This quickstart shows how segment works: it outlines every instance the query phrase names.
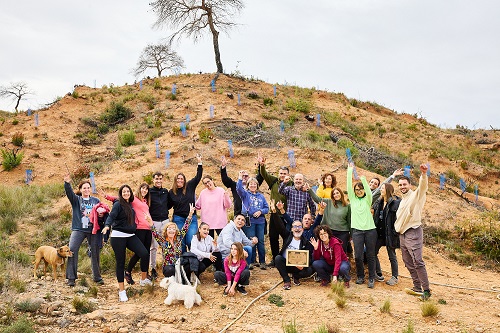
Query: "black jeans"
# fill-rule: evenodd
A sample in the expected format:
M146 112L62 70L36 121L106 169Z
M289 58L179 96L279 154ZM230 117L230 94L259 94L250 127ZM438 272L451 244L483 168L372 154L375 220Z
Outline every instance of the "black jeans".
M216 271L222 271L223 269L223 263L222 256L220 252L213 252L212 255L216 256L216 261L212 262L209 258L205 258L199 262L198 272L194 273L199 277L201 273L202 273L209 267L213 264L215 268ZM186 276L189 278L191 274L190 266L191 265L187 264L183 266L186 273Z
M376 229L364 230L352 229L352 236L354 247L356 269L356 273L358 278L364 278L364 267L363 258L365 251L368 264L369 280L375 279L376 262L375 257L376 244L378 237Z
M291 272L293 277L298 279L303 278L307 278L313 274L313 267L304 267L303 269L299 269L294 266L286 266L286 259L280 254L275 257L275 266L280 274L284 282L290 282L289 272L290 274Z
M271 216L269 223L269 237L271 252L274 261L277 255L279 255L279 237L281 236L282 240L286 239L285 238L286 229L284 225L286 223L280 218ZM277 225L277 223L282 223L282 225Z
M148 253L148 258L144 259L141 259L135 252L134 254L131 258L127 267L127 272L132 272L132 271L136 264L139 260L145 260L147 265L149 266L149 254L151 245L152 237L152 233L150 229L137 229L135 233L141 242L145 247ZM142 264L141 262L141 266L142 268Z

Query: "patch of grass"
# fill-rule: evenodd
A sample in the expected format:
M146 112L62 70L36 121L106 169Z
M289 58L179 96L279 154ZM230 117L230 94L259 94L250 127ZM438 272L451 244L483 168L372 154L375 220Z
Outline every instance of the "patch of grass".
M301 98L297 99L290 99L286 100L284 108L287 110L295 111L300 112L306 114L310 112L313 106L312 102Z
M270 294L268 297L268 301L273 304L274 304L279 307L281 307L285 304L282 298L282 296L275 294Z
M446 300L442 299L439 299L438 302L438 304L445 305L447 304Z
M76 296L72 299L72 304L78 314L84 314L92 312L97 308L95 304L91 303L88 299Z
M297 333L299 332L297 326L295 319L294 318L292 322L286 323L282 322L282 328L284 333Z
M247 96L250 99L258 99L259 97L258 93L254 91L252 91L248 93Z
M12 140L11 141L13 145L18 147L22 147L24 142L24 134L17 132L12 136Z
M437 305L432 301L426 301L422 303L421 308L421 312L423 317L433 317L439 314L439 309Z
M119 134L118 137L119 141L122 146L128 147L136 144L136 135L135 131L131 129L132 130L125 131Z
M274 99L269 97L265 97L263 100L263 104L266 106L272 106L274 103Z
M0 311L0 321L2 324L9 325L11 324L14 318L14 309L12 305L10 304L6 304L5 307L1 308Z
M407 325L406 328L403 329L402 333L413 333L415 332L414 327L413 321L409 320Z
M148 136L148 140L151 141L155 140L157 138L161 137L163 134L162 130L160 128L156 128L152 130Z
M18 230L18 226L17 219L16 219L12 216L7 216L1 219L0 220L0 231L1 231L9 235L11 235L17 232Z
M280 118L272 112L262 112L261 115L262 118L268 120L279 120Z
M27 299L17 303L14 306L17 311L35 313L40 309L41 303L41 302L30 299Z
M224 310L225 309L228 307L224 304L221 304L220 307L220 309Z
M120 158L124 153L124 149L121 143L119 141L114 149L114 153L116 158Z
M391 303L390 299L386 299L383 304L380 308L380 311L383 313L390 313L391 309Z
M336 296L335 301L336 304L338 308L343 309L347 306L347 301L345 297Z
M331 294L328 295L331 297L335 295L336 295L339 297L344 297L345 295L345 289L343 283L337 281L336 283L332 283L331 286Z
M202 127L198 132L199 137L201 142L205 144L209 143L212 138L213 138L213 134L212 129Z
M78 279L78 284L81 286L85 287L89 287L89 284L85 276L83 276Z
M331 324L321 324L317 329L312 332L315 333L340 333L341 331L336 327Z
M2 166L5 171L10 171L21 164L22 160L23 160L24 154L23 152L19 152L19 148L14 148L16 149L1 149L2 161Z
M297 112L293 112L288 115L284 122L290 127L294 127L293 126L300 118L300 114L297 113Z
M110 126L113 126L119 123L126 121L132 117L132 110L124 105L122 102L115 102L113 101L106 109L104 113L100 116L100 120Z
M34 327L34 323L30 320L23 316L24 317L22 317L18 319L8 327L3 328L0 332L3 333L35 333Z
M98 293L98 289L96 285L90 287L87 293L87 295L91 297L96 298Z

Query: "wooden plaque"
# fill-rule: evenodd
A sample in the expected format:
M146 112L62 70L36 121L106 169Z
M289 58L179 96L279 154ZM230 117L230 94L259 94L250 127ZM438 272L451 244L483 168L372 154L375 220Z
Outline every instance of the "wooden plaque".
M309 251L307 250L293 250L289 249L287 250L286 251L286 266L288 266L309 267Z

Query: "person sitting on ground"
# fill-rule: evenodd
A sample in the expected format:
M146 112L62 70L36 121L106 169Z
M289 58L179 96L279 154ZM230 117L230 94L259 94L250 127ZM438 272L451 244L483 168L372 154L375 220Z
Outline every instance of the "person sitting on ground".
M310 243L314 246L313 257L313 269L317 272L318 276L321 280L321 286L327 287L330 281L336 282L340 276L344 282L344 286L348 288L351 278L349 272L351 267L347 256L342 247L342 242L334 236L332 231L327 225L321 225L315 228L315 232L316 238L311 238Z
M220 271L216 271L214 274L215 281L221 285L227 284L224 289L223 296L235 296L235 289L243 295L248 295L245 286L248 286L250 277L250 271L246 268L247 264L245 260L245 256L243 246L240 242L234 242L231 246L229 255L224 259L224 272Z
M203 222L202 222L198 228L197 232L192 238L191 243L191 247L190 252L195 254L200 262L198 267L198 271L194 273L198 276L213 264L216 271L222 271L223 263L221 254L218 248L216 243L213 239L209 234L209 225ZM184 266L187 276L190 276L190 269Z
M249 266L252 254L252 246L257 244L258 240L255 236L251 240L247 238L242 229L245 224L245 217L240 214L234 217L234 221L230 221L222 230L219 235L217 239L217 243L221 253L223 260L230 254L232 244L236 242L242 243L244 246L244 252L246 253L247 263Z
M182 251L182 240L186 235L192 220L192 216L195 210L194 204L189 204L190 209L184 224L183 228L179 230L176 223L172 222L168 222L164 230L163 234L160 234L155 227L151 218L148 216L148 220L152 229L152 235L158 243L162 250L164 258L162 271L165 277L175 276L175 262L181 257Z
M303 224L299 221L294 221L292 224L291 231L287 231L285 227L281 227L285 230L286 237L280 252L274 259L275 265L283 280L283 290L290 290L291 286L291 280L289 274L291 272L293 279L293 284L299 287L301 278L307 278L313 274L313 270L311 266L312 262L312 256L313 248L309 241L303 236ZM305 250L309 251L309 267L295 266L287 266L286 261L288 250ZM284 205L282 202L278 202L275 207L273 200L271 203L271 219L280 219L279 215L276 211L276 207L280 210L284 210Z

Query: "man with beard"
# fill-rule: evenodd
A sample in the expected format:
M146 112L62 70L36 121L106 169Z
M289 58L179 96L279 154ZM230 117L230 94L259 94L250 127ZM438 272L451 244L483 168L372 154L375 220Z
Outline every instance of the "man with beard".
M284 282L283 287L284 290L290 290L291 286L291 281L289 273L292 273L293 280L293 284L297 286L300 285L300 279L308 277L313 274L313 270L311 266L312 262L312 254L313 248L309 241L303 235L303 226L301 221L294 221L292 224L291 231L284 230L286 236L281 251L275 258L275 266L280 274ZM309 267L293 266L286 266L287 250L293 250L305 250L309 251ZM283 203L280 202L275 206L273 201L271 208L271 219L280 219L279 215L276 212L276 206L281 210L283 209Z
M402 197L399 207L396 213L396 221L394 225L395 231L400 234L400 244L403 260L410 273L413 283L413 289L404 289L408 294L420 296L422 300L426 300L431 296L428 277L423 257L423 231L421 225L422 210L426 200L426 194L428 187L428 182L427 173L428 167L425 163L420 165L421 174L418 189L412 190L409 178L404 176L399 179L398 184Z

